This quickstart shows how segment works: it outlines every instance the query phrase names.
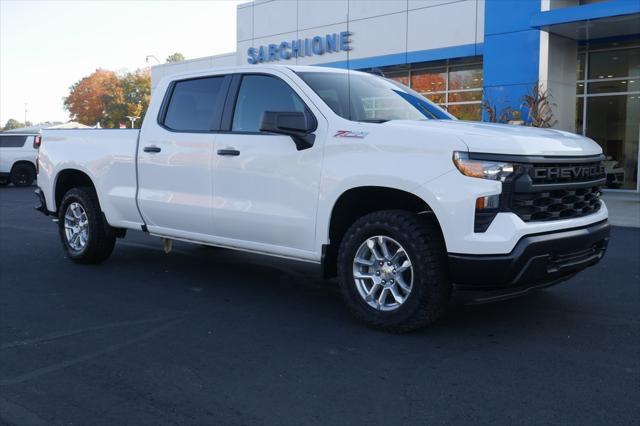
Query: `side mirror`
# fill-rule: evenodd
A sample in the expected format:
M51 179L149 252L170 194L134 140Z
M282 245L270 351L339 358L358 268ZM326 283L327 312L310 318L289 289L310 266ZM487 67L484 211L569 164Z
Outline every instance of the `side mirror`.
M317 124L310 114L308 115L302 112L292 111L287 111L283 112L277 111L264 111L261 118L260 127L260 131L275 133L291 136L298 150L308 149L313 146L315 140L315 136L312 132L316 130Z

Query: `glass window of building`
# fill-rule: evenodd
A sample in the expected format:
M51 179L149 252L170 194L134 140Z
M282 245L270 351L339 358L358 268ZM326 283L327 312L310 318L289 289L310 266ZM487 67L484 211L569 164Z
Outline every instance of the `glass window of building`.
M413 64L408 68L388 68L383 70L386 76L412 88L433 102L445 108L456 117L463 120L481 120L482 110L483 78L481 58L469 58L471 59L433 62L429 63Z
M577 75L576 131L591 138L601 145L606 158L605 165L607 176L607 188L638 189L638 148L640 136L640 40L623 43L613 43L587 46L579 53Z
M391 73L385 74L386 77L394 80L406 86L410 86L409 72L407 71L400 71L402 72Z

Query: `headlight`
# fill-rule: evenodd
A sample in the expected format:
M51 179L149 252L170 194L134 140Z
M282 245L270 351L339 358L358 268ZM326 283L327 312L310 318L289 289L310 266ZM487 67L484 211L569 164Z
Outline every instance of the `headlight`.
M470 159L468 153L460 152L454 152L453 157L453 162L459 171L466 176L486 179L504 181L507 177L513 173L514 169L513 164L504 162L479 160Z

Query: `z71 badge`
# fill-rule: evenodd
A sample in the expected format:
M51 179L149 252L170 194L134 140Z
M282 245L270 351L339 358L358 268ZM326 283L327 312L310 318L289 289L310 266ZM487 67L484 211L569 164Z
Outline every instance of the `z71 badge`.
M339 130L334 135L334 137L339 138L337 137L352 138L363 139L367 136L368 132L361 131L357 131Z

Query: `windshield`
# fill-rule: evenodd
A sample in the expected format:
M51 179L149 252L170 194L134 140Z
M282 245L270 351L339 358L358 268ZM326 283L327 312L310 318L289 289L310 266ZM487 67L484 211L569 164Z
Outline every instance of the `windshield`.
M391 120L453 119L453 117L437 106L416 92L394 81L371 75L365 75L357 73L309 72L299 72L298 74L323 100L336 114L348 120L366 122L385 122Z

